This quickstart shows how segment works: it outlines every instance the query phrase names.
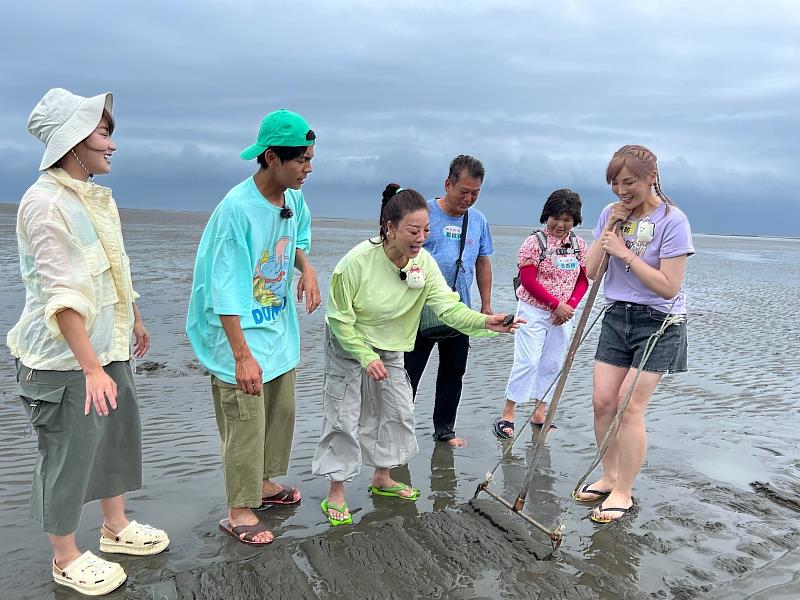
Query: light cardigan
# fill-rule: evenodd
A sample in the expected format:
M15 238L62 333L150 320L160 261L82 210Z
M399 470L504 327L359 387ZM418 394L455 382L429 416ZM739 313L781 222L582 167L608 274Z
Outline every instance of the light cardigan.
M101 365L130 359L130 337L134 321L133 302L139 297L132 288L129 259L124 248L119 214L109 188L73 179L62 169L50 168L26 192L20 203L17 220L17 233L22 277L26 292L25 306L18 322L8 333L7 342L12 354L29 368L41 370L79 370L80 366L63 337L56 318L57 312L71 308L83 317L91 343Z

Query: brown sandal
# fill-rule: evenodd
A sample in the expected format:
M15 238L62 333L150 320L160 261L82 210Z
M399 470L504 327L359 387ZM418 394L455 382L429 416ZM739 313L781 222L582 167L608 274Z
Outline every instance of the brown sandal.
M292 505L300 502L301 498L299 490L292 486L288 487L281 485L281 490L272 496L262 497L262 503L259 509L264 509L274 505Z
M233 537L243 544L257 546L264 546L270 544L273 540L266 542L259 542L253 540L258 534L269 531L265 525L260 520L257 524L251 525L232 526L229 519L224 519L219 522L219 528Z

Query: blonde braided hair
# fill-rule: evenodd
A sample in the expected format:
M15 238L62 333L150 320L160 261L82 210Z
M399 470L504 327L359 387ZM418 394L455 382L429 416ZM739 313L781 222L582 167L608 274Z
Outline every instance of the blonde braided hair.
M644 178L655 173L655 180L653 188L657 196L665 203L667 213L674 202L663 192L660 175L655 154L646 147L639 145L625 145L615 152L606 169L606 179L609 185L626 165L637 177Z

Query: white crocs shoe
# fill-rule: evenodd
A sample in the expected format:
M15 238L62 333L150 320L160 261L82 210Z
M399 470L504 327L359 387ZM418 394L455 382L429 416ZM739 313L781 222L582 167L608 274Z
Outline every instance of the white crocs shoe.
M58 584L71 588L82 594L92 596L105 595L121 586L125 581L127 576L121 565L104 560L87 551L63 569L58 567L54 559L52 568L54 581Z
M116 535L104 525L101 527L100 550L106 553L115 553L144 556L158 554L168 547L170 540L165 532L145 524L139 524L135 521L132 521Z

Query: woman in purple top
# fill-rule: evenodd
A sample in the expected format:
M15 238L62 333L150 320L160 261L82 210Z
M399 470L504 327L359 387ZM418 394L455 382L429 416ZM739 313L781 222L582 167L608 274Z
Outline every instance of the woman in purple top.
M648 148L628 144L616 151L607 168L606 178L619 202L606 206L593 233L595 241L586 258L587 273L592 280L597 276L604 252L610 255L604 286L607 305L595 359L593 397L595 433L598 445L605 435L640 366L642 370L621 423L617 438L609 447L603 459L603 478L582 488L576 499L581 502L604 501L592 512L591 519L604 524L621 518L634 506L632 487L644 461L647 442L644 416L648 402L664 374L687 371L686 307L682 287L688 257L694 253L688 220L662 190L656 157ZM666 321L670 322L646 362L641 364L648 340Z

